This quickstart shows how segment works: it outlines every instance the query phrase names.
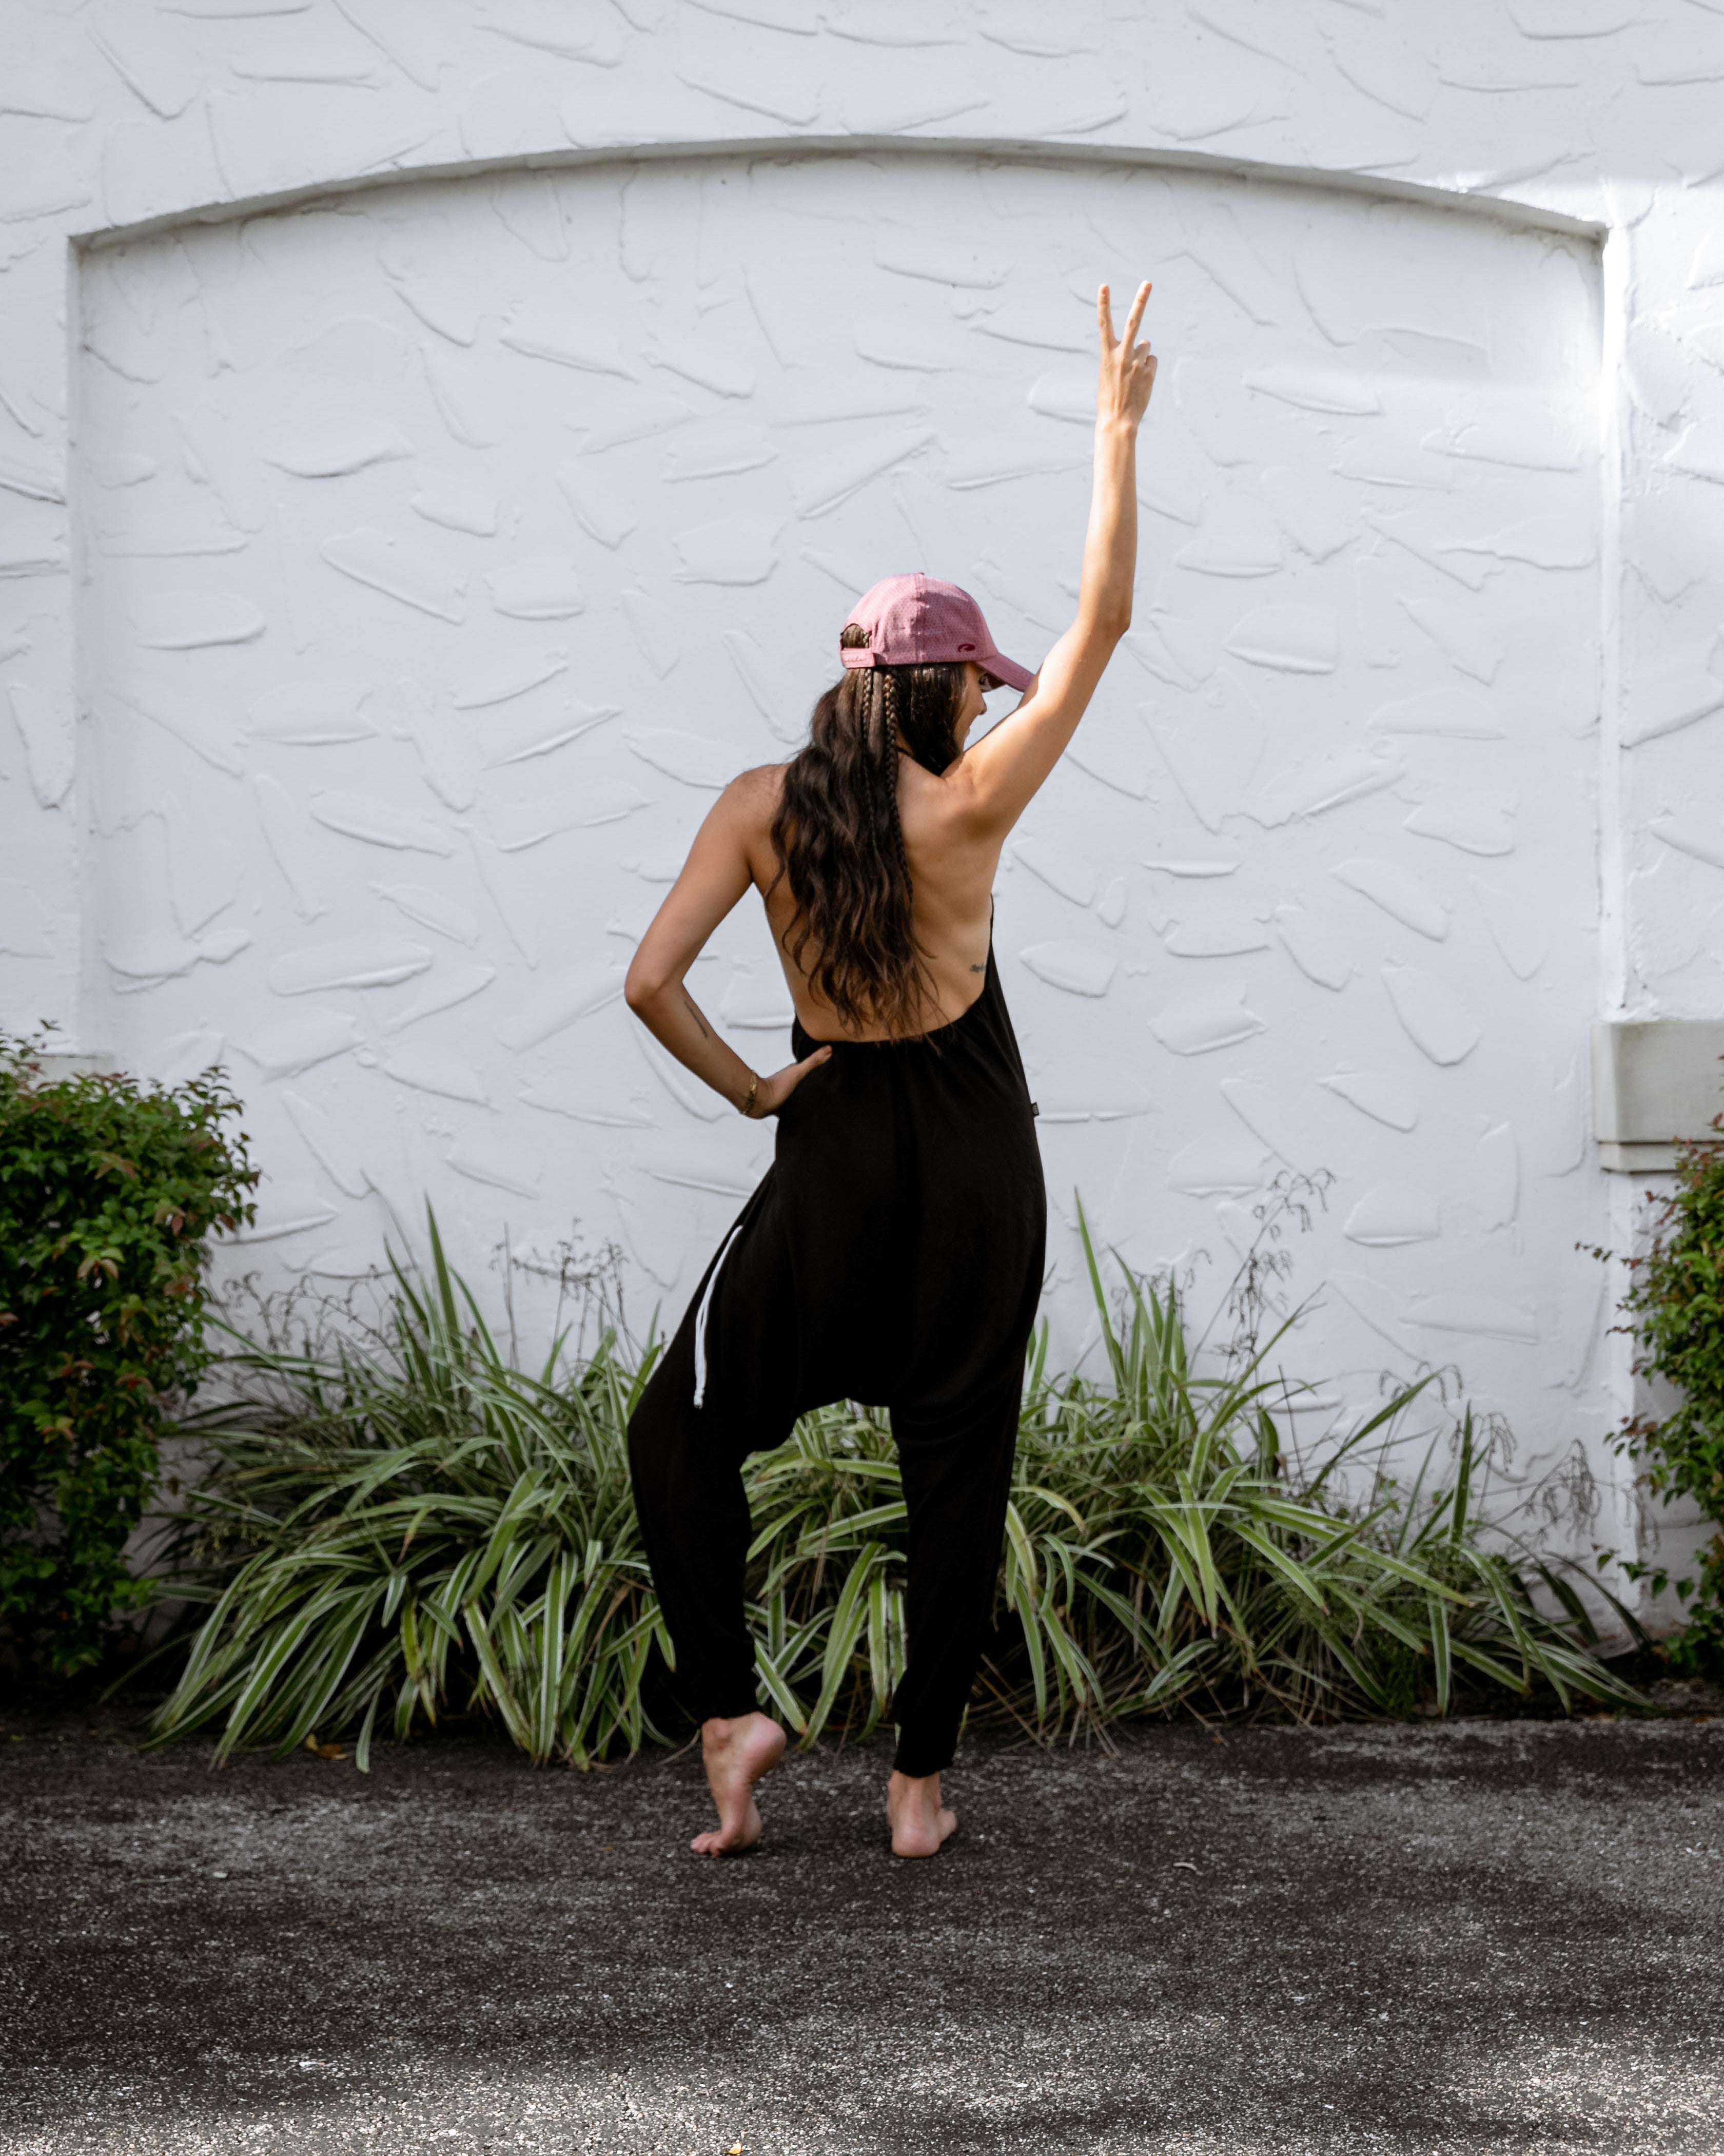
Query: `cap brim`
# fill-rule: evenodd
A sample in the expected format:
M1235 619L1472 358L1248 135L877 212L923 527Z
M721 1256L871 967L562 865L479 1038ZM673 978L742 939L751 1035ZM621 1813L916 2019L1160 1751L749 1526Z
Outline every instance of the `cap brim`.
M1009 687L1022 692L1029 689L1034 678L1033 672L1007 659L996 650L984 655L977 661L984 674L993 677L998 685Z
M1010 687L1022 693L1029 689L1034 678L1034 673L1004 657L996 650L978 655L973 661L996 685ZM872 669L889 664L867 648L840 647L840 664L846 669ZM903 664L962 664L961 660L906 661Z

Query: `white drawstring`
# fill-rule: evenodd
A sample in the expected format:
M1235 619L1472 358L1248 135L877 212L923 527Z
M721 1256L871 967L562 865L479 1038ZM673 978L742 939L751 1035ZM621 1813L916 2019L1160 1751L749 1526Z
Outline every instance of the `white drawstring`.
M738 1223L731 1230L714 1263L697 1312L694 1344L695 1384L692 1404L698 1409L703 1406L706 1373L706 1335L710 1306L720 1270L731 1246L741 1231L741 1224Z

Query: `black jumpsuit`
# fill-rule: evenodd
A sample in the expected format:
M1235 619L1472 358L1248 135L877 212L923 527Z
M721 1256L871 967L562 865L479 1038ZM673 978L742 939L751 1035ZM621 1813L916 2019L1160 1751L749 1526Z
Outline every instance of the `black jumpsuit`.
M746 1455L782 1443L803 1411L845 1398L890 1408L908 1512L907 1666L895 1697L898 1770L921 1777L948 1765L988 1627L1016 1440L1025 1353L1042 1284L1046 1203L1031 1101L991 951L983 994L958 1019L909 1040L836 1044L830 1060L808 1075L779 1112L774 1162L708 1268L629 1424L630 1466L647 1552L676 1656L678 1688L697 1717L741 1716L757 1706L755 1655L744 1619L744 1569L751 1527L740 1467ZM792 1038L798 1060L821 1045L796 1024Z

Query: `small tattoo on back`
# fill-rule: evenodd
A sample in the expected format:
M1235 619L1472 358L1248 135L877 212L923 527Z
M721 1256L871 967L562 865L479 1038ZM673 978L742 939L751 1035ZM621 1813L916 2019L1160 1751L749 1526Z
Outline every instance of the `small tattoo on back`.
M968 968L969 972L972 973L986 973L986 964L971 964Z

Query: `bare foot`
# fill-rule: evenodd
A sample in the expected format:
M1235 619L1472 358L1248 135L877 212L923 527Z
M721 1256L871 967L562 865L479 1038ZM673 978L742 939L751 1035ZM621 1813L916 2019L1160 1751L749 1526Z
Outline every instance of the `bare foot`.
M941 1806L940 1774L913 1779L894 1771L888 1784L887 1806L893 1853L900 1857L919 1858L935 1856L957 1825L956 1812Z
M690 1845L695 1853L716 1856L745 1851L758 1842L763 1826L753 1793L755 1784L779 1761L787 1743L785 1729L765 1715L756 1711L739 1718L709 1718L702 1727L703 1758L709 1785L720 1820L719 1828L695 1836Z

